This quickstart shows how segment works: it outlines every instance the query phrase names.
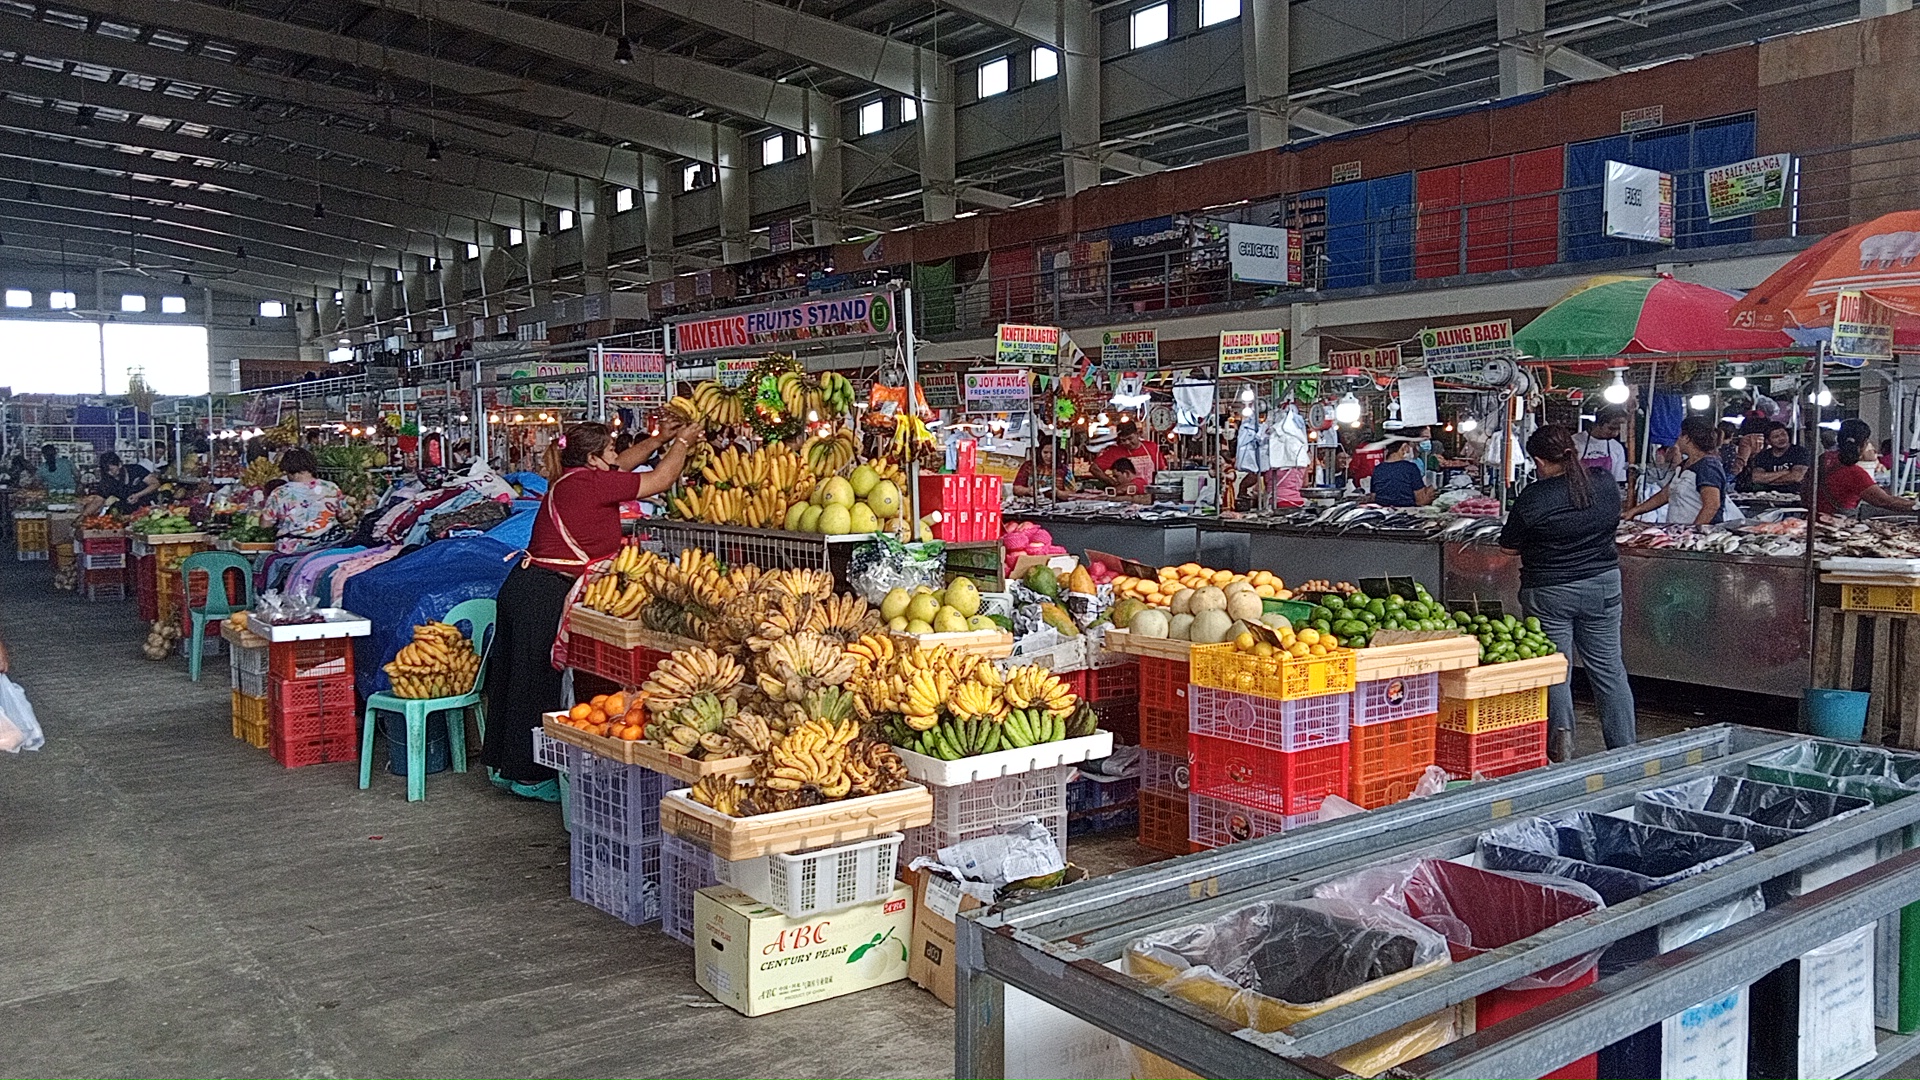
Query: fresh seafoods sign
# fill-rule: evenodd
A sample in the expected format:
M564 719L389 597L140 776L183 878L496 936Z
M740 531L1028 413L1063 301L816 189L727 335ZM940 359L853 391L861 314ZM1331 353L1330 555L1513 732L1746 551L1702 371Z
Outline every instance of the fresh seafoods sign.
M1159 362L1157 328L1103 332L1101 362L1104 368L1133 371L1156 367Z
M1221 331L1218 350L1219 376L1239 376L1277 373L1280 369L1283 353L1283 331L1277 330Z
M998 324L996 338L996 363L1030 366L1051 366L1060 354L1061 332L1057 327L1014 324Z
M1031 390L1030 373L1024 370L999 370L993 371L970 372L964 375L964 398L966 411L972 413L1003 413L1026 412L1031 406Z
M671 324L673 353L679 356L711 355L821 339L867 338L893 334L895 327L894 301L891 292L872 292L821 298L713 317L693 319Z

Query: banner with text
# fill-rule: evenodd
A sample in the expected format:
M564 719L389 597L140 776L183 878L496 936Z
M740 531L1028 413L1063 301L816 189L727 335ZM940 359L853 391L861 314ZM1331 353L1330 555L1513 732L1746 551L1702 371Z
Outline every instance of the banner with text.
M1716 222L1781 208L1784 204L1787 179L1793 160L1791 154L1773 154L1704 170L1703 179L1709 221Z
M877 291L817 298L737 313L697 318L670 324L674 355L693 356L760 350L771 346L826 339L862 339L889 336L896 330L893 293Z
M608 397L632 402L643 407L663 406L667 399L666 359L665 353L646 351L608 350L602 353L603 392Z
M748 381L760 362L758 357L738 357L734 358L721 358L715 361L715 380L718 385L728 388L738 387Z
M1450 327L1423 329L1419 335L1424 365L1428 374L1441 377L1478 375L1489 360L1511 359L1515 354L1511 319L1503 319Z
M591 379L582 377L590 373L589 365L584 363L539 363L515 367L503 373L512 381L560 376L574 376L569 380L550 383L521 383L509 387L509 403L516 406L574 403L588 402Z
M1356 369L1372 372L1392 373L1402 365L1402 353L1399 344L1377 348L1327 351L1322 354L1323 363L1332 370Z
M1674 243L1674 213L1673 180L1671 176L1657 171L1610 160L1607 164L1604 198L1603 235L1610 237L1664 244Z
M964 374L964 409L971 413L1026 412L1031 406L1031 373L1024 370L991 370Z
M1246 376L1278 373L1283 356L1283 332L1279 330L1258 331L1221 331L1218 349L1219 376Z
M961 400L959 388L959 376L955 373L932 373L920 375L921 392L928 407L934 409L955 409L961 407Z
M1059 355L1062 331L1056 327L1002 323L998 325L996 336L996 363L1051 367Z
M1228 225L1229 259L1233 280L1238 282L1285 285L1300 283L1304 239L1298 232L1284 228L1234 223Z
M1873 298L1857 290L1842 290L1836 296L1832 341L1829 353L1836 358L1857 360L1872 359L1891 360L1893 352L1893 310Z
M1119 331L1107 331L1103 333L1101 365L1109 369L1138 370L1157 366L1159 361L1157 329L1148 328Z

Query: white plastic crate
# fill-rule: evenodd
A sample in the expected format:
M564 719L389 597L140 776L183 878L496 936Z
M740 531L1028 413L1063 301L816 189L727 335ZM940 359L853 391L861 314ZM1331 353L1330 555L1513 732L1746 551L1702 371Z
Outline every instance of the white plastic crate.
M1190 841L1204 847L1215 848L1250 839L1302 828L1317 821L1318 811L1292 815L1284 815L1207 796L1191 793L1188 804Z
M774 854L738 861L715 860L712 867L720 883L728 884L795 919L885 898L893 893L896 860L905 836L893 833L853 843L792 854Z
M1431 714L1439 711L1438 673L1430 673L1359 682L1354 692L1351 723L1355 726L1365 726Z
M250 696L265 697L269 666L269 650L267 646L245 647L229 643L229 666L233 689Z
M1078 768L1068 766L1035 770L951 787L930 787L933 803L932 824L908 830L899 858L906 862L966 839L997 833L1027 820L1037 820L1049 829L1064 859L1067 840L1066 787Z
M536 763L563 773L568 769L568 744L552 738L541 728L535 728L532 732L534 759Z
M1142 748L1140 752L1140 766L1141 790L1170 795L1184 795L1189 791L1191 764L1186 756L1165 753Z
M1108 756L1113 752L1114 737L1111 732L1097 730L1094 735L1037 744L1029 747L997 751L950 760L927 756L903 748L898 751L909 777L930 787L950 787L1062 765L1070 766Z
M1354 695L1346 693L1284 701L1197 685L1189 687L1189 731L1193 734L1221 738L1248 745L1290 752L1347 742Z

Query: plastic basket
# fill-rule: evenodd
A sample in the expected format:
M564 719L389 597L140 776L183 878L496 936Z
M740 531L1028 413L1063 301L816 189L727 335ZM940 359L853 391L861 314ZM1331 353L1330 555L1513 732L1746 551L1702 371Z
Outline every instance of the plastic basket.
M1140 844L1151 849L1171 854L1186 854L1198 849L1190 840L1189 799L1185 794L1174 795L1143 790L1140 795L1138 840Z
M270 748L277 760L288 767L357 760L360 738L353 681L350 676L308 680L283 680L269 677Z
M1533 724L1471 734L1440 727L1436 733L1434 763L1455 778L1469 779L1476 775L1489 778L1507 775L1546 765L1547 722L1542 720Z
M1136 832L1138 827L1138 799L1140 780L1137 775L1120 777L1091 774L1083 772L1072 780L1067 788L1069 838L1115 831Z
M1920 611L1920 586L1848 583L1840 586L1842 610L1851 610L1909 614Z
M1188 662L1141 656L1138 661L1141 691L1138 706L1140 746L1164 753L1185 755L1190 717L1190 671Z
M1121 698L1092 704L1098 729L1113 733L1116 743L1122 745L1138 745L1140 738L1140 719L1139 702L1137 698Z
M629 925L638 926L660 918L661 845L658 839L633 844L579 829L577 819L571 836L570 889L572 898L604 912Z
M79 541L83 554L103 556L110 555L125 555L128 551L127 538L123 537L82 537Z
M126 565L127 557L123 552L114 554L81 554L80 563L83 571L104 570L123 570Z
M1231 643L1193 646L1190 654L1191 680L1194 684L1280 700L1288 700L1349 692L1354 689L1357 658L1352 650L1340 649L1321 657L1299 658L1277 655L1263 657L1241 651Z
M1356 683L1352 725L1363 726L1436 713L1439 708L1438 673L1428 673L1419 675L1401 676Z
M1468 734L1480 734L1538 723L1547 720L1547 687L1539 687L1478 699L1441 698L1437 707L1438 725L1441 729Z
M1317 812L1284 815L1268 809L1244 805L1229 800L1195 794L1188 798L1189 839L1193 849L1215 848L1241 841L1297 829L1316 822Z
M563 773L569 770L568 748L569 744L548 736L543 729L537 728L532 731L534 761L537 764Z
M694 892L720 883L716 867L722 860L704 848L671 834L662 834L660 853L660 913L661 929L664 934L687 945L694 944Z
M122 601L126 600L126 588L121 580L105 581L88 580L83 587L84 598L89 602Z
M1407 797L1423 773L1434 761L1436 734L1435 715L1429 714L1352 728L1348 800L1369 809L1391 804Z
M1030 819L1039 821L1050 830L1064 859L1066 848L1066 786L1077 769L1071 765L1036 770L948 787L932 787L933 823L908 830L899 858L908 862L921 855L930 855L958 841L1000 832L1006 827Z
M256 748L266 748L269 743L269 704L264 696L246 694L234 689L231 693L232 735Z
M1169 754L1143 748L1140 753L1140 774L1142 791L1184 796L1190 788L1191 760L1186 754Z
M1192 737L1193 749L1191 792L1195 795L1206 795L1288 817L1315 812L1328 794L1348 795L1350 746L1346 742L1296 751L1283 751L1240 743L1225 739L1196 735Z
M568 666L611 681L628 688L638 687L646 682L660 662L669 657L667 653L643 646L625 648L578 634L571 634L568 641L566 659Z
M1305 750L1347 741L1352 702L1352 694L1337 694L1284 701L1197 685L1190 690L1190 733L1283 751Z
M1089 702L1096 703L1114 700L1137 698L1141 692L1140 668L1138 664L1132 661L1116 665L1091 668L1076 673L1083 678L1085 689L1083 695Z
M270 674L280 679L300 679L354 675L352 638L321 638L315 639L271 643L267 648L267 669Z
M661 834L659 814L660 802L667 792L687 786L681 782L640 766L625 764L570 745L567 764L571 789L571 824L576 835L584 831L623 842L635 843L657 841Z
M49 523L43 519L27 519L15 517L15 541L18 557L23 561L35 561L48 559L49 544Z
M882 899L893 894L896 860L904 835L894 833L857 842L794 854L772 854L742 861L715 861L715 872L721 881L795 919Z
M264 696L269 672L269 646L242 646L229 643L228 655L230 676L233 689L249 695Z

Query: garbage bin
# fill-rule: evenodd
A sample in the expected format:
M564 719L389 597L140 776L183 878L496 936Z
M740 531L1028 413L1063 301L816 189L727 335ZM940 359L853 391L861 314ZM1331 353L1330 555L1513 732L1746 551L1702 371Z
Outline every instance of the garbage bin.
M1481 835L1477 844L1480 863L1488 869L1547 874L1574 879L1593 888L1607 904L1614 905L1716 867L1754 851L1748 842L1667 829L1602 814L1581 811L1559 816L1525 819ZM1745 1009L1716 1008L1716 1002L1708 1002L1603 1048L1598 1055L1598 1076L1634 1080L1677 1075L1678 1063L1663 1053L1663 1030L1692 1037L1707 1019L1737 1033L1739 1046L1703 1076L1731 1076L1734 1066L1745 1067ZM1602 954L1599 963L1600 978L1729 926L1765 908L1757 888L1752 894L1705 908L1617 942Z
M427 743L425 753L426 773L433 774L447 770L450 765L450 750L446 714L442 713L428 717L426 729ZM396 714L382 714L382 722L388 748L388 773L397 776L408 776L407 728L404 718Z
M1263 901L1232 911L1209 922L1158 933L1130 944L1124 959L1127 973L1257 1031L1272 1032L1450 964L1449 949L1443 936L1393 909L1338 900ZM1328 1055L1330 1060L1359 1075L1372 1076L1457 1039L1465 1032L1450 1008ZM1153 1055L1141 1054L1141 1077L1188 1075Z
M1797 743L1747 763L1747 775L1763 781L1869 799L1878 806L1920 791L1920 755L1896 754L1874 747L1811 740Z
M1455 963L1513 943L1605 906L1598 892L1578 882L1558 877L1502 873L1444 860L1418 860L1381 866L1316 888L1315 896L1388 906L1404 913L1445 936ZM1542 970L1476 997L1476 1029L1482 1029L1596 981L1598 950ZM1595 1080L1596 1055L1588 1055L1548 1074L1545 1080Z
M1664 828L1749 842L1758 851L1793 838L1830 821L1869 809L1874 804L1863 798L1721 774L1638 794L1634 809L1636 821ZM1874 846L1870 842L1862 852L1849 852L1763 884L1763 893L1769 907L1863 868L1873 862Z

